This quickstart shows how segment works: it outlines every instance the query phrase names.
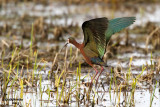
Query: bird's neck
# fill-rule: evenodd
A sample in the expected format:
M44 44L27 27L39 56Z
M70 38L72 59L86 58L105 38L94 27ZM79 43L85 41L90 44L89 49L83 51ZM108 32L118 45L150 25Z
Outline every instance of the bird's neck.
M84 46L83 43L81 44L76 41L73 41L72 44L78 48L79 49L80 49Z

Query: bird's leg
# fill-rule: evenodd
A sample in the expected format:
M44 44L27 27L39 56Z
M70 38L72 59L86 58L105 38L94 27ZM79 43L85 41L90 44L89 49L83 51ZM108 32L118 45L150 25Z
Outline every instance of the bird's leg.
M104 69L101 65L101 71L98 76L96 80L96 86L98 82L98 80L101 74L104 70Z
M93 77L90 84L90 88L92 85L92 83L98 73L98 70L97 69L93 67L96 72L96 73Z

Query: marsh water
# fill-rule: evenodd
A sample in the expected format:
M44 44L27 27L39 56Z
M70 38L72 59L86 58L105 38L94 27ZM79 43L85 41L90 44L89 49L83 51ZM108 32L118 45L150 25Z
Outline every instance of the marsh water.
M160 73L160 3L138 3L134 4L129 2L122 5L111 6L114 4L98 3L74 4L68 4L60 2L53 2L46 4L27 2L19 2L17 3L10 3L1 5L0 10L0 54L1 58L0 77L0 88L0 105L19 106L43 107L46 106L52 107L57 106L93 106L100 107L129 106L142 107L140 106L149 107L149 106L156 107L160 107L160 86L159 88ZM89 92L87 84L91 81L91 78L95 73L94 69L87 65L79 51L74 46L69 45L60 52L59 52L65 43L68 37L71 36L75 37L78 42L83 42L83 34L81 28L82 23L87 20L98 17L107 17L110 19L117 17L128 17L131 16L137 17L135 23L125 30L112 36L109 46L107 47L107 51L104 57L104 61L111 67L106 67L100 78L97 86L93 86L91 91ZM100 70L100 66L96 66L98 70Z

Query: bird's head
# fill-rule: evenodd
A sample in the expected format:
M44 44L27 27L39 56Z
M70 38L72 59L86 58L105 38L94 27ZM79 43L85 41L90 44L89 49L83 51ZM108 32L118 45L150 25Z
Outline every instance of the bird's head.
M73 37L69 37L67 43L73 43L75 40Z
M69 43L73 44L75 40L73 37L69 37L67 41L60 51L63 51L61 50L69 44Z

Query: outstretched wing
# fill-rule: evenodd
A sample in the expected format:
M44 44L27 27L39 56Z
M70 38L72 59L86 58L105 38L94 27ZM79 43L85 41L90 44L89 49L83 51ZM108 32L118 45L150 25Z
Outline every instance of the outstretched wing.
M135 17L123 17L121 18L116 18L108 21L108 19L106 18L98 18L87 21L82 24L82 27L84 35L84 42L83 42L86 47L93 51L101 58L103 58L104 54L106 50L106 46L108 42L109 41L111 36L117 32L118 32L132 24L135 20Z
M111 20L109 20L108 29L106 31L106 45L110 39L111 36L117 32L118 32L132 24L134 23L132 22L134 22L136 18L134 17L124 17L120 18L116 18Z
M106 46L106 39L105 34L108 27L108 19L106 18L95 18L97 19L88 20L90 21L85 21L82 25L82 27L84 35L84 42L83 42L85 46L86 46L96 53L98 57L99 56L101 58L102 58L105 52Z

